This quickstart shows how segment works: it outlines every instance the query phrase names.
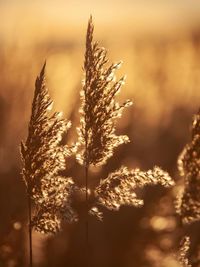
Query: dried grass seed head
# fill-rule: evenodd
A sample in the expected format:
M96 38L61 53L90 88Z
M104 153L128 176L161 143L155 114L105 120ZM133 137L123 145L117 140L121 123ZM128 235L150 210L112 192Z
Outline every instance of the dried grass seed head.
M138 169L132 170L128 170L128 168L122 166L120 169L110 174L106 179L101 181L98 187L96 188L95 193L99 203L109 209L117 210L123 205L129 205L139 207L143 205L143 200L138 198L135 190L138 188L142 188L147 185L155 185L159 184L168 187L173 185L174 183L170 176L165 172L158 167L154 167L154 169L146 172L141 171Z
M186 236L186 237L183 238L181 242L179 251L176 258L180 265L180 267L192 267L189 263L187 255L188 253L188 251L190 247L190 238Z
M184 223L189 223L195 221L200 220L200 110L194 117L192 128L192 141L188 144L185 147L178 160L178 167L181 175L184 176L184 190L178 197L177 204L178 202L177 209L178 213L180 214Z
M37 210L37 215L40 214L41 218L36 218L33 219L34 222L41 222L41 225L34 224L37 229L42 229L44 224L43 220L48 213L47 220L54 217L61 220L61 216L60 210L63 209L63 202L67 213L67 209L71 209L70 204L70 191L73 185L71 178L63 178L59 173L66 168L65 158L71 155L73 148L61 145L60 142L64 133L70 128L71 123L61 118L60 113L56 112L51 115L50 114L53 102L50 98L46 85L45 76L45 63L39 77L36 79L34 96L32 106L32 110L27 139L25 143L21 142L21 155L23 163L23 167L22 174L27 187L27 192L34 202ZM56 225L58 223L52 221L52 225ZM52 233L52 228L48 230ZM71 216L68 220L72 220ZM48 229L44 229L45 233Z
M88 165L103 165L113 154L113 150L121 144L129 142L129 138L125 135L117 136L115 133L116 123L116 119L120 117L124 108L129 106L133 103L128 100L120 106L115 100L116 94L120 91L121 87L124 83L124 77L117 81L115 81L114 72L120 67L121 63L115 64L111 64L108 68L106 65L108 61L107 56L107 51L103 48L98 46L98 44L93 42L93 35L94 27L92 22L92 18L90 18L88 25L86 40L86 47L84 67L85 73L85 78L82 92L81 93L82 104L80 114L81 112L80 128L78 129L79 141L81 148L81 152L77 155L77 159L81 164Z

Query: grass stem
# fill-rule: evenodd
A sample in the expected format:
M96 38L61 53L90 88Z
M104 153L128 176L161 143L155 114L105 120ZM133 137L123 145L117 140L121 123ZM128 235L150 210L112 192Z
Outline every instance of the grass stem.
M86 220L85 225L86 229L85 227L86 231L86 264L87 262L86 266L88 266L88 262L89 256L88 258L89 254L88 256L89 250L89 229L88 214L89 209L88 204L88 165L86 165L85 168L85 178L86 194L85 193L86 201Z
M32 248L32 224L31 226L32 216L31 218L32 214L32 207L31 198L29 194L28 196L28 215L29 219L28 217L29 223L28 227L29 229L28 228L29 234L29 266L32 267L33 267L33 263Z

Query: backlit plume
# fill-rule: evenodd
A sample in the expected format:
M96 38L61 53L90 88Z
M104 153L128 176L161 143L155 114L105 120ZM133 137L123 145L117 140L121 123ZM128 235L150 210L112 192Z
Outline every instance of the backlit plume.
M181 175L184 176L185 181L184 185L185 187L183 193L179 197L177 202L178 210L182 218L183 222L188 223L195 221L200 220L200 109L197 115L196 113L193 121L192 130L192 141L186 145L178 161L179 170Z
M147 185L155 185L159 184L165 187L172 186L174 183L170 176L165 172L158 167L154 167L154 169L146 172L141 171L138 169L133 170L129 170L125 167L121 167L120 169L112 173L105 179L101 181L99 186L96 188L95 193L99 203L109 209L117 210L123 205L129 205L139 207L143 205L143 200L138 198L135 189L142 188Z
M32 112L28 132L28 137L25 143L21 142L21 152L23 164L23 168L22 172L24 180L26 184L28 196L29 196L34 204L34 210L35 210L32 222L32 226L37 230L47 233L56 233L60 228L62 220L72 221L76 219L76 215L70 206L70 193L73 187L73 182L71 178L62 177L60 172L66 168L65 159L72 154L74 147L64 146L60 144L63 134L70 128L71 123L61 118L61 114L57 112L52 114L50 113L53 103L49 96L45 81L45 64L39 76L36 80L34 97L32 105Z
M84 67L85 77L82 91L81 92L82 104L80 114L81 112L81 125L78 130L79 138L79 142L81 146L81 150L77 157L78 161L86 166L93 165L103 165L113 154L113 150L121 144L129 142L129 138L125 135L117 136L115 133L115 129L116 119L120 117L124 108L129 106L133 103L128 100L120 106L115 100L115 97L124 83L124 77L117 81L115 81L115 71L120 67L121 63L112 64L108 67L106 67L108 61L107 56L107 51L103 48L98 46L97 42L93 42L93 33L94 27L92 22L92 18L90 18L87 31L86 40L86 47Z
M180 265L180 267L192 267L189 263L187 255L188 253L188 251L190 247L190 241L189 237L184 237L181 242L180 248L178 254L177 252L177 257L176 257Z

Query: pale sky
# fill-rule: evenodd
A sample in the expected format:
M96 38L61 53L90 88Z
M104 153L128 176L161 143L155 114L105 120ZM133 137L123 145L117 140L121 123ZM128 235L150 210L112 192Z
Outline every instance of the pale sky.
M99 29L99 35L105 32L105 26L109 35L113 28L118 29L118 33L125 34L141 34L142 32L165 33L174 33L187 30L197 25L200 25L200 1L194 0L133 0L103 0L99 1L91 0L39 0L0 0L0 15L1 19L0 30L0 36L2 40L19 32L23 35L25 32L30 35L29 31L36 30L41 33L46 32L48 28L52 32L66 28L71 29L70 33L73 37L73 32L77 37L77 32L84 32L90 14L94 16L95 24Z

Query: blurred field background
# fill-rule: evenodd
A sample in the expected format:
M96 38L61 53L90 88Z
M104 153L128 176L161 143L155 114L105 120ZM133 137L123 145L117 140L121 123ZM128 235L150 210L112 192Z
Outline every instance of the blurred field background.
M184 233L188 233L192 239L190 258L194 266L200 266L198 251L200 247L200 225L196 224L186 228L181 226L180 221L174 210L174 200L178 190L182 185L182 181L177 172L176 161L183 147L190 138L189 130L193 114L198 110L200 100L200 2L196 1L163 0L141 1L128 0L120 1L89 1L60 1L47 0L41 1L8 1L0 0L0 128L0 267L17 267L27 266L27 238L26 234L27 220L26 194L20 173L21 166L19 148L20 141L26 138L34 87L34 82L46 58L47 61L47 82L51 95L55 102L55 109L64 112L64 116L72 120L74 127L68 137L69 142L76 140L75 126L78 126L79 92L81 86L85 36L88 18L93 15L95 26L95 38L100 44L108 49L110 61L124 60L119 75L127 74L126 83L120 95L119 102L129 97L135 103L118 123L118 132L130 135L131 143L119 148L106 167L101 170L101 174L93 173L92 187L97 179L105 177L108 172L124 164L130 167L139 167L146 170L157 165L168 171L177 182L177 187L169 192L158 187L146 189L143 193L146 203L143 209L136 209L125 207L118 212L106 212L104 223L99 223L92 217L90 222L91 266L118 267L177 267L171 257L171 253L176 250L181 237ZM76 225L65 225L62 233L55 237L45 237L39 234L34 233L34 266L48 267L55 266L84 266L84 227L81 221ZM82 170L71 160L65 173L73 175L81 184ZM81 210L81 202L77 205Z

